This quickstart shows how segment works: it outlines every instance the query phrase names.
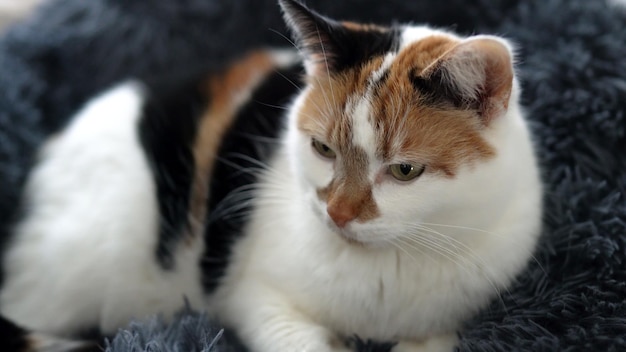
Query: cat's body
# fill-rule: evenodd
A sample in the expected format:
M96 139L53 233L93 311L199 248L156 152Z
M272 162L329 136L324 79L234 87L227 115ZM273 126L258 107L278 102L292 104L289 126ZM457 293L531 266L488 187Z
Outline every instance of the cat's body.
M107 93L77 115L71 125L45 147L42 154L42 160L31 175L28 187L30 208L25 221L18 225L12 247L5 257L6 280L0 293L0 306L3 314L32 329L58 335L93 327L109 333L127 323L133 315L142 316L159 310L169 315L179 309L181 297L186 296L194 306L202 302L202 290L199 281L200 269L196 262L203 249L197 236L190 246L177 246L176 267L169 273L161 268L154 254L158 241L159 217L156 187L148 163L140 146L136 128L142 115L140 111L143 100L140 86L129 84Z
M157 313L170 315L183 305L185 297L195 309L206 309L234 330L253 351L344 351L343 339L356 335L365 339L400 342L394 351L450 351L461 323L504 290L529 259L539 232L541 217L541 187L529 133L520 110L509 45L499 38L480 36L466 39L426 27L404 26L389 28L334 22L311 12L295 1L281 2L303 53L307 76L301 90L292 70L271 73L294 64L293 55L283 52L254 54L224 73L173 94L174 101L161 100L136 84L126 84L102 95L75 116L67 128L42 148L41 159L29 177L23 219L16 224L13 239L3 257L4 282L0 292L0 313L30 329L57 335L71 335L92 328L108 335L131 319ZM293 95L284 123L281 107Z
M280 129L279 107L267 107L254 99L283 104L295 88L286 78L296 79L301 69L294 52L261 50L251 53L216 74L194 69L190 74L163 77L155 81L123 83L96 97L68 121L67 127L43 145L26 187L22 219L14 225L14 235L2 258L4 278L0 292L0 313L25 328L54 336L69 337L98 334L109 336L132 320L158 314L168 318L188 304L197 309L206 309L208 294L213 290L227 262L230 247L237 237L242 219L212 221L212 216L231 204L224 200L233 189L256 181L256 176L238 172L247 162L241 156L260 159L269 147L251 137L270 137ZM256 116L261 112L269 112L268 118ZM271 83L273 90L262 89ZM212 173L220 182L211 180Z
M397 350L420 348L437 350L454 344L454 333L465 319L487 304L524 266L534 248L539 229L541 209L540 184L529 136L518 103L518 92L511 71L510 50L505 42L493 37L460 38L428 27L404 27L391 31L354 26L353 43L371 31L395 44L347 69L335 66L342 58L339 39L321 23L309 23L324 20L294 4L287 4L287 13L308 56L309 84L291 106L281 149L268 164L255 203L255 209L214 306L257 350L332 351L335 340L356 335L383 341L401 341ZM432 85L451 85L448 94L464 94L463 88L484 96L460 98L464 104L472 99L494 100L478 103L477 111L445 101L431 100L428 84L414 85L410 77L438 65L448 71ZM391 164L418 160L427 168L413 180L399 182L388 173ZM320 142L327 148L316 152L315 144ZM497 90L508 80L506 93Z

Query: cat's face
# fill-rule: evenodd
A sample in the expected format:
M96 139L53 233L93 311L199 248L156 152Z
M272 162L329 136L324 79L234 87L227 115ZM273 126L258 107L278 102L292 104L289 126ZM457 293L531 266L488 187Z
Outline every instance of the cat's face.
M371 245L382 245L422 229L421 225L442 209L453 209L452 204L460 198L458 192L465 192L462 173L494 157L496 150L483 136L484 130L506 110L511 89L512 73L509 48L494 38L480 37L463 40L443 32L421 27L390 29L329 21L294 4L295 8L285 10L305 55L308 85L298 98L291 111L289 138L293 166L301 182L306 201L321 220L349 241ZM308 33L306 29L315 28L314 33ZM342 39L350 43L342 47Z

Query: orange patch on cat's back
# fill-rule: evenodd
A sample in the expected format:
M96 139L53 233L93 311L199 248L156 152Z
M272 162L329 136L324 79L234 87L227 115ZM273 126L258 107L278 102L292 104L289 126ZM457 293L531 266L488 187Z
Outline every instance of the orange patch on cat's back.
M206 211L206 199L208 195L209 176L212 172L214 166L217 153L224 135L234 120L240 107L247 102L247 98L262 80L278 66L274 55L267 51L257 51L249 54L235 62L220 73L209 76L202 88L209 97L209 105L200 119L193 151L195 163L195 173L190 208L191 213L195 219L203 219ZM198 229L193 229L192 232L202 231L201 223Z

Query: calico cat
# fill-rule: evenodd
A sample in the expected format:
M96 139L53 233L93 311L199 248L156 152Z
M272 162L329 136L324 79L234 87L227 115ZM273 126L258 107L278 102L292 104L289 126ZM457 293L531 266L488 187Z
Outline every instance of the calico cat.
M27 334L22 328L69 339L91 329L107 336L134 319L157 313L169 317L187 301L192 307L210 312L241 338L252 351L346 351L350 336L396 343L392 351L452 351L460 325L506 288L530 258L540 230L542 204L540 179L529 133L519 103L519 89L513 70L511 46L504 39L490 36L463 37L424 26L398 25L387 27L335 21L314 12L295 0L279 1L300 52L269 50L253 52L224 70L162 80L127 82L93 99L41 148L40 160L31 173L24 197L23 211L2 258L4 278L0 292L0 313L21 327L2 320L0 326L24 336L19 349L43 347L43 341ZM77 347L73 341L46 340L60 350Z
M393 351L452 351L460 324L487 304L523 268L535 246L541 219L541 187L530 137L518 103L519 89L513 73L511 46L503 39L489 36L462 38L446 32L418 26L381 27L334 21L317 14L296 1L281 0L281 7L304 56L307 83L290 106L281 146L265 167L243 239L235 246L232 261L212 303L221 321L233 327L253 351L345 351L343 339L355 335L382 341L398 341Z

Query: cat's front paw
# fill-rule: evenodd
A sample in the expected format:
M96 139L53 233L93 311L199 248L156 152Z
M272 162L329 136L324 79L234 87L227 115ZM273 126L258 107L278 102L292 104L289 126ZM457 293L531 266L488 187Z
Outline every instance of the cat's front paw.
M307 341L309 342L301 341L289 341L286 345L282 346L278 349L272 351L315 352L355 352L355 350L348 347L342 343L336 342L334 338L329 341ZM263 349L263 351L270 351L267 349Z
M391 352L453 352L458 342L457 334L443 334L441 335L436 335L421 341L401 341L392 348Z

